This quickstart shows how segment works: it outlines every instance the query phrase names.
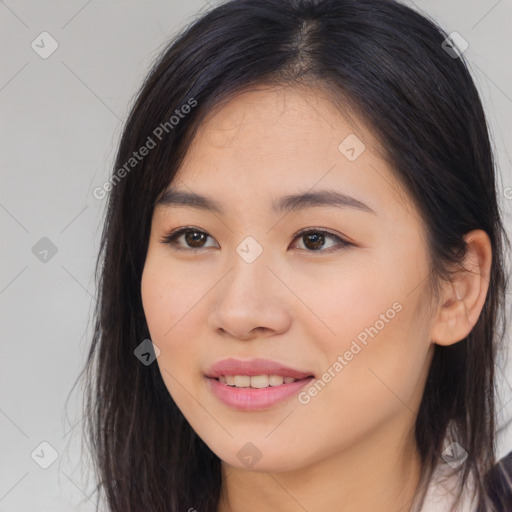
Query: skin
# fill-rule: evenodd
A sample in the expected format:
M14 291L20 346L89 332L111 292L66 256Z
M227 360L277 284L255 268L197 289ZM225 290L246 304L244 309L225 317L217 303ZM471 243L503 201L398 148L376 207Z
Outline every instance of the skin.
M487 293L491 254L489 239L482 230L468 233L467 271L460 271L452 283L443 283L439 302L426 293L428 270L425 223L383 159L370 130L347 122L319 89L289 88L258 88L236 96L205 118L171 186L213 197L227 210L221 215L184 206L156 206L141 286L144 310L153 343L161 350L157 362L167 389L195 431L222 460L223 495L218 512L252 512L264 510L353 512L362 510L405 511L409 508L417 490L421 465L412 433L435 343L447 345L463 339L476 323ZM215 362L225 358L267 358L321 377L364 329L372 325L397 302L402 308L307 405L299 402L297 396L261 411L240 411L223 404L210 391L204 373ZM372 208L375 214L351 208L317 207L281 214L271 212L271 201L287 194L329 188L351 195ZM188 225L209 235L193 249L182 235L176 242L182 251L160 241L170 230ZM345 248L328 236L317 251L307 237L295 237L302 228L322 228L354 244ZM349 161L337 147L349 134L355 134L367 147L355 161ZM235 250L248 235L256 239L264 252L250 265ZM256 446L262 457L250 468L236 454L249 442Z

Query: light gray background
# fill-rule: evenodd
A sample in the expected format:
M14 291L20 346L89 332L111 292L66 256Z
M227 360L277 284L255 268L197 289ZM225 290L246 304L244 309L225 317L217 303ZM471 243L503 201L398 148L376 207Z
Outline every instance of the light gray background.
M74 389L66 415L64 403L81 368L91 337L91 316L94 300L93 267L98 249L101 218L106 201L93 198L92 190L108 180L120 131L132 99L153 60L176 29L195 18L210 6L201 0L179 1L55 1L47 2L0 0L0 49L1 161L0 218L2 229L2 263L0 269L1 336L0 411L0 511L91 511L96 508L89 496L93 488L93 479L87 480L81 468L80 438L81 434L80 389ZM503 178L499 198L511 233L512 187L511 162L508 144L512 139L511 0L489 1L484 0L416 1L415 6L435 17L449 33L457 30L469 43L467 55L486 106ZM505 371L498 370L501 393L501 423L504 427L512 416L511 363ZM48 59L42 59L30 46L43 30L49 32L60 46ZM30 456L43 440L58 450L58 459L47 469L40 468ZM32 248L42 237L47 237L57 246L57 253L44 264L32 253ZM498 455L503 456L512 449L512 430L504 428L499 437ZM42 459L50 453L44 448L37 451Z

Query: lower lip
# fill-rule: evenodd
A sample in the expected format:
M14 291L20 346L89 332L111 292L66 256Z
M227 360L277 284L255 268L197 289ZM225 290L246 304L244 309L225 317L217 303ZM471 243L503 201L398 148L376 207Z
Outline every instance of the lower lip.
M268 408L293 396L303 387L312 381L314 377L307 378L298 380L292 383L284 384L277 386L271 386L264 388L238 388L224 384L213 378L207 378L210 384L211 389L217 398L225 404L240 410L256 410Z

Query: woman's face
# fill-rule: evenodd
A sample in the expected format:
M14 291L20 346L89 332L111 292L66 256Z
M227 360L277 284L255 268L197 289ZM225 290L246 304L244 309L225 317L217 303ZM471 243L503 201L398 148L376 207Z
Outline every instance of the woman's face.
M153 343L161 350L157 362L167 389L194 430L221 459L234 467L273 471L298 469L371 440L391 454L410 437L432 354L426 290L429 272L424 224L387 165L374 151L370 133L350 125L319 91L283 88L253 90L237 96L203 122L170 189L207 197L219 210L207 208L205 202L169 196L155 208L141 287L144 310ZM161 241L170 231L188 227L171 242ZM303 200L283 199L305 193Z

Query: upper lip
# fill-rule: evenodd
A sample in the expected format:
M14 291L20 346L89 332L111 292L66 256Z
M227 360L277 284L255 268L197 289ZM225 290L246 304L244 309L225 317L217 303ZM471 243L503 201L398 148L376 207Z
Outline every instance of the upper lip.
M268 375L277 375L285 377L291 377L297 379L302 379L314 375L310 372L305 372L286 366L281 363L275 361L264 359L241 360L233 358L228 358L217 362L211 366L209 370L205 373L208 378L216 378L227 375L243 375L247 376Z

